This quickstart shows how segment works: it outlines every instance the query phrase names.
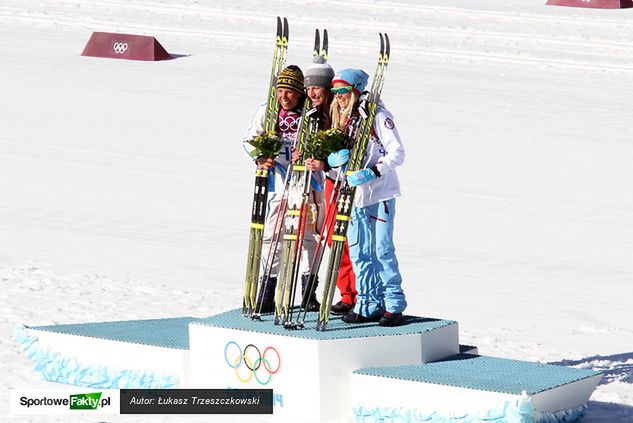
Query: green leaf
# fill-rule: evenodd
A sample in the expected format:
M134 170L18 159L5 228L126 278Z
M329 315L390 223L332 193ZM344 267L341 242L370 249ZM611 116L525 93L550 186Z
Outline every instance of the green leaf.
M249 155L254 158L262 157L271 158L275 158L281 150L283 143L282 139L277 135L273 133L264 133L253 138L247 142L255 148Z
M351 141L349 137L339 128L331 128L333 129L321 130L316 133L311 134L308 139L306 146L306 157L311 157L320 160L325 160L330 153L350 147Z

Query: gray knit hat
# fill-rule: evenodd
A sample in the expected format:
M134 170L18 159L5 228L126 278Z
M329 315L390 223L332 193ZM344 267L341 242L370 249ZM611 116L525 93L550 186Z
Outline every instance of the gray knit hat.
M305 87L314 86L318 86L327 88L331 88L331 82L335 73L332 67L328 64L322 56L318 55L314 56L312 65L309 66L305 72L304 83Z

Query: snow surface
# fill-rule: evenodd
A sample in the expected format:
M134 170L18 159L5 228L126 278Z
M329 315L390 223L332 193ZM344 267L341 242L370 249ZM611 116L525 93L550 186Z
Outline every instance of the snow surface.
M13 339L14 327L23 323L31 325L182 316L206 316L240 306L252 186L252 166L240 150L240 139L257 104L264 98L268 80L275 15L289 17L291 40L288 63L308 65L314 29L327 27L330 33L330 62L335 68L360 67L373 72L379 31L388 32L392 40L392 58L382 98L394 114L407 151L407 161L399 172L404 195L398 202L395 237L411 313L459 320L462 343L477 345L482 354L605 370L606 376L592 398L585 422L633 422L633 203L633 133L628 119L633 109L633 10L601 10L543 6L546 0L437 0L382 2L363 0L336 2L192 0L3 0L0 4L0 400L0 419L26 421L20 417L6 418L8 389L49 386L39 380ZM92 30L154 35L177 60L153 63L80 57ZM114 416L107 421L254 421L253 417ZM56 421L49 416L31 421Z

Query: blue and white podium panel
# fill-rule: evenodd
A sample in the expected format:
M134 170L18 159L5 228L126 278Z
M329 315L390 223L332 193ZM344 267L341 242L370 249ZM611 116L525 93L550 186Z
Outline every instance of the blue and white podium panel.
M466 354L460 354L433 363L361 369L354 371L351 384L353 409L356 421L361 422L385 421L423 422L443 422L452 420L474 422L569 422L579 419L584 413L586 403L602 377L601 373L589 370L582 370L553 365Z
M407 316L405 325L394 328L383 328L374 323L348 325L338 318L331 320L326 332L315 332L316 313L308 313L304 329L290 330L272 324L273 315L264 315L261 322L242 317L239 309L215 316L190 322L191 386L213 388L273 388L276 415L316 420L351 417L350 398L350 379L353 371L364 367L427 363L459 353L458 326L454 321Z
M188 327L191 317L56 325L31 327L26 326L16 334L16 338L33 364L44 380L82 386L106 389L125 388L176 388L187 381L189 369L189 352Z

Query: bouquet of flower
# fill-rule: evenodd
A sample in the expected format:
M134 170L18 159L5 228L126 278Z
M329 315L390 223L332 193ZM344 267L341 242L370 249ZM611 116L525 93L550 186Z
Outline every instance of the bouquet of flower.
M282 140L276 133L265 133L255 137L251 140L247 142L255 148L249 155L254 159L259 157L274 158L280 153L283 144Z
M349 148L350 140L348 136L339 128L331 128L333 129L321 130L310 135L307 141L305 151L305 156L314 158L320 160L325 160L330 153L341 150L342 149Z

